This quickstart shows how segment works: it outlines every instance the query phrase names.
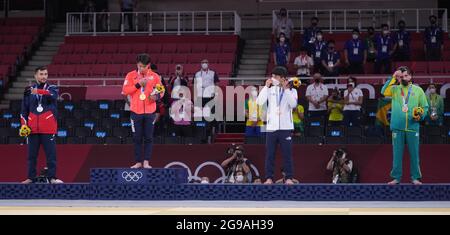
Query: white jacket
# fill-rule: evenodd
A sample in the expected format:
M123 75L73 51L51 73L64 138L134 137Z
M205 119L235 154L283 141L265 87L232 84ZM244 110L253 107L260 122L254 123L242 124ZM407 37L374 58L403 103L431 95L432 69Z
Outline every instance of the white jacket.
M271 86L271 88L264 86L259 95L256 101L258 105L265 105L268 101L267 114L267 120L266 131L287 130L293 130L294 128L292 114L292 109L296 108L297 104L297 94L296 90L284 89L279 86Z

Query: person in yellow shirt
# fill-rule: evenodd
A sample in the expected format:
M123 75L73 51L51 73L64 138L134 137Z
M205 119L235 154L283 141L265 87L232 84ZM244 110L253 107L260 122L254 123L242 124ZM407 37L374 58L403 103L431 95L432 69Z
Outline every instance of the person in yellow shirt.
M248 137L261 136L261 126L263 126L262 115L262 107L256 103L256 99L258 96L257 88L253 87L250 94L249 98L245 100L245 115L247 120L246 123L245 136Z
M342 97L339 95L339 91L336 87L332 92L330 98L329 96L328 101L329 125L336 126L341 125L343 120L343 108L344 106Z
M292 110L292 114L294 126L294 135L297 136L301 136L304 131L304 107L300 104L298 104L296 108Z

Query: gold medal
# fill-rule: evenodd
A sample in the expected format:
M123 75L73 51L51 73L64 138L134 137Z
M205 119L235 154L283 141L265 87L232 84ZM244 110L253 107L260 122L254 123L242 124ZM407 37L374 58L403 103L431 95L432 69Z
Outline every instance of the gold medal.
M402 109L402 110L404 113L408 112L408 106L404 105Z
M144 101L146 99L146 95L143 93L139 96L140 100Z

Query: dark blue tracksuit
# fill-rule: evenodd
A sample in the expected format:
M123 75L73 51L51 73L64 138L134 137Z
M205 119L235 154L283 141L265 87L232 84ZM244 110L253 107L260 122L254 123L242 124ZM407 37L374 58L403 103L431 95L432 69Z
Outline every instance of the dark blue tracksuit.
M132 125L133 139L135 151L135 160L137 163L145 160L149 161L152 151L154 125L153 123L156 117L156 113L148 114L137 114L131 111L131 121ZM144 143L144 156L142 156L142 140Z
M291 139L292 130L278 130L271 132L267 132L266 137L266 158L265 165L266 179L274 179L275 154L276 153L277 145L280 144L283 160L283 169L286 175L286 179L293 179L293 171L292 148L292 137Z
M27 137L28 145L28 162L27 166L28 172L28 179L34 180L36 176L36 167L40 146L43 146L46 157L48 171L46 176L49 178L56 178L56 143L55 136L57 129L57 109L58 87L46 83L44 84L34 84L33 86L26 88L22 102L21 119L22 125L28 125L31 129L31 134ZM39 95L34 95L30 93L30 87L38 89ZM41 106L43 110L38 111L37 108Z

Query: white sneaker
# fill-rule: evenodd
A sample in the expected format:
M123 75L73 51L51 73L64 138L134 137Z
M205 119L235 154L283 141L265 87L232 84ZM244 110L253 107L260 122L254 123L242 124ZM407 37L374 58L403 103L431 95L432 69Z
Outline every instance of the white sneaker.
M60 184L65 183L61 180L56 178L54 178L50 180L50 183L53 184Z

